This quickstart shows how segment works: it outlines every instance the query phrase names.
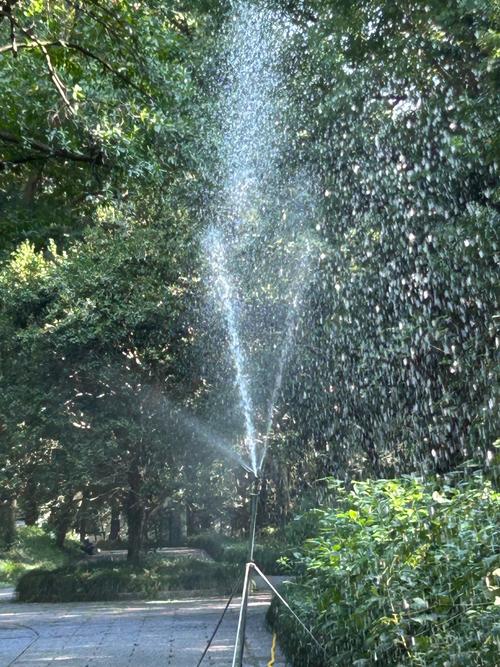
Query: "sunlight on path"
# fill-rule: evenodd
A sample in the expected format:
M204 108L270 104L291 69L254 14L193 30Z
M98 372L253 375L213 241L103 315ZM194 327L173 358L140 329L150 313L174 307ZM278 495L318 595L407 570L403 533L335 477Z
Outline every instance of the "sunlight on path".
M195 667L224 607L225 599L220 597L207 599L94 603L34 604L6 602L0 603L0 665L20 667L45 667L59 665L66 667L157 667L162 664L177 667ZM248 642L245 665L249 667L265 667L270 659L272 638L265 626L265 613L271 598L266 594L255 594L250 601L248 625ZM238 599L231 606L208 654L202 664L224 667L231 664L233 645L237 625L238 603ZM278 652L275 667L285 667L285 662Z

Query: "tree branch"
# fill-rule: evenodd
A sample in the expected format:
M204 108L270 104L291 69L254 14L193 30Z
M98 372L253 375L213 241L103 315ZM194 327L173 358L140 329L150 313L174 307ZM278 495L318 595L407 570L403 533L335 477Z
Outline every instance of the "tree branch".
M20 157L4 160L0 160L0 168L4 169L3 168L8 165L17 165L27 163L29 162L42 161L48 160L50 156L44 155L28 155L26 156Z
M44 43L40 41L37 37L33 35L16 21L12 16L10 16L13 26L15 25L27 38L32 40L41 51L43 53L51 80L60 96L71 115L75 115L75 111L66 93L66 88L57 73L53 65L48 51ZM17 44L13 43L12 48L17 55Z
M35 139L28 139L16 136L7 131L0 130L0 140L18 145L27 144L31 149L39 151L49 158L58 158L77 162L95 164L103 164L103 156L100 151L93 155L86 155L69 151L64 149L54 148ZM7 159L1 162L9 162ZM30 160L35 158L30 156Z
M0 21L6 17L11 17L12 8L16 5L19 0L0 0Z
M17 49L52 48L66 48L76 50L87 57L95 60L107 71L141 94L154 104L155 102L154 98L140 86L134 83L130 78L113 68L112 66L99 56L85 47L73 42L67 42L62 40L46 41L42 42L34 38L28 34L27 36L32 42L23 42L17 44ZM0 47L0 54L14 50L12 46L13 45L10 44Z
M53 65L48 51L46 47L33 36L33 39L44 55L49 75L64 104L72 116L76 113L67 95L66 88L57 73Z

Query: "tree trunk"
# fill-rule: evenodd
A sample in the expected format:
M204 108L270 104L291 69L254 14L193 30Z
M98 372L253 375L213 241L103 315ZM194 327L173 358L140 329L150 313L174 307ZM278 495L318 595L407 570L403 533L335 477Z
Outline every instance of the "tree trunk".
M24 519L27 526L31 526L35 525L39 517L39 509L36 494L37 485L33 478L29 478L25 487L23 497L22 506L24 510Z
M187 529L186 519L187 521L185 505L177 504L172 509L170 515L171 519L170 524L170 529L169 544L172 546L180 546L184 545L186 541Z
M289 469L286 464L276 461L274 466L276 483L276 502L277 506L276 511L278 525L283 529L286 526L291 504L289 482Z
M88 493L84 492L78 511L78 522L77 522L79 534L80 541L83 542L88 534L88 518L87 514L88 506L88 501L87 494Z
M54 508L51 512L51 523L53 523L55 532L55 545L59 548L63 548L66 535L69 529L74 516L73 495L68 495L63 501L61 505Z
M56 547L59 547L59 549L62 549L64 545L64 541L66 538L66 533L68 532L70 521L69 517L58 517L55 533L56 533Z
M187 514L186 517L186 524L187 536L190 536L194 534L196 529L195 516L191 506L188 505L186 509Z
M142 481L142 476L137 463L134 463L128 474L129 488L126 505L128 528L128 547L127 560L135 565L140 562L142 553L145 511L144 505L141 497Z
M28 179L23 189L22 198L23 196L23 203L27 206L31 207L34 201L36 192L39 185L41 181L42 173L42 169L39 167L35 167L29 172Z
M367 457L373 475L377 478L381 478L381 469L379 456L375 445L372 438L367 434L363 432L362 448L364 452Z
M268 525L270 523L269 519L268 508L268 481L266 477L263 477L262 482L259 498L258 516L257 518L258 522L261 527Z
M120 537L120 530L121 526L120 521L120 507L116 501L112 501L111 506L111 517L109 539L111 541L117 541Z
M5 498L0 498L0 546L5 547L10 547L15 540L16 536L15 513L15 500L9 497Z
M86 518L82 517L79 522L78 528L79 530L79 538L82 543L85 539L87 535L87 525Z

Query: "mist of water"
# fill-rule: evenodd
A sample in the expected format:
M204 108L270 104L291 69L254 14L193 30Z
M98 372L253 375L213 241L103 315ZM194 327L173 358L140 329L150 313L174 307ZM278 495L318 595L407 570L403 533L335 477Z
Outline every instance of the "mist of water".
M245 353L240 340L238 311L239 300L235 292L231 277L227 269L224 248L221 234L216 228L210 228L205 237L204 243L212 275L214 279L213 289L220 305L225 322L229 339L230 352L233 360L236 377L236 383L239 393L245 425L245 443L250 459L252 470L257 472L257 438L253 418L253 408L247 372L248 365Z
M233 14L226 36L226 61L218 88L219 105L217 123L220 130L217 170L218 186L211 208L211 220L203 237L202 246L207 266L206 283L209 297L225 328L227 351L231 359L234 389L238 396L243 429L244 453L254 474L258 475L263 464L274 415L311 267L312 246L306 228L312 200L310 182L302 175L289 175L283 167L287 144L286 118L288 111L283 66L286 38L294 28L281 14L265 6L242 2L233 4Z

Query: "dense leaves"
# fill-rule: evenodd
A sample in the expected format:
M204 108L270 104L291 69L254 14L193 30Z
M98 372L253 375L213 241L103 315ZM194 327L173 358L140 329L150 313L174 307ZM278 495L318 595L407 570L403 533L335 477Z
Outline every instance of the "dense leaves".
M283 400L281 437L276 439L276 452L286 441L286 452L294 448L298 460L297 477L311 482L326 469L337 475L394 474L420 469L446 471L470 456L486 457L498 427L495 397L498 368L496 355L498 188L498 124L493 110L498 107L497 8L494 2L348 2L305 3L297 18L307 26L295 36L301 65L291 85L297 106L295 156L313 165L320 180L317 229L323 243L309 300Z
M498 651L500 572L500 536L497 520L500 508L500 496L479 473L468 479L456 480L451 477L425 482L416 478L355 482L351 490L336 480L328 480L331 502L314 511L312 517L316 523L316 533L294 555L304 574L297 582L286 586L286 594L294 608L308 624L325 649L323 656L303 631L295 625L287 610L275 604L270 616L283 645L293 655L294 665L356 665L360 667L376 664L393 665L486 665L493 665Z
M245 270L246 346L261 356L253 390L273 388L289 310L300 288L300 317L292 318L293 341L286 358L262 489L260 524L284 527L294 507L317 504L322 489L314 480L327 474L350 479L451 470L472 457L488 468L496 431L498 206L498 6L491 0L250 2L260 14L259 33L239 27L236 63L259 63L249 80L253 94L242 99L238 67L227 69L228 15L238 4L206 0L165 2L6 0L0 3L0 263L0 511L11 542L15 502L28 524L46 518L60 544L71 527L84 534L91 526L128 523L130 559L138 560L145 537L158 541L216 527L222 533L244 534L248 520L247 478L213 448L241 436L241 413L224 323L207 307L215 286L200 278L207 249L199 241L218 201L227 201L234 168L261 169L256 189L239 203L248 241L229 268ZM267 115L256 119L248 100L261 100ZM274 76L266 79L266 49L280 46L269 54ZM251 142L244 148L238 142L249 124ZM307 237L306 262L295 249ZM264 423L269 415L263 408L253 419ZM256 261L255 248L266 261L265 271ZM273 22L277 9L286 31Z

